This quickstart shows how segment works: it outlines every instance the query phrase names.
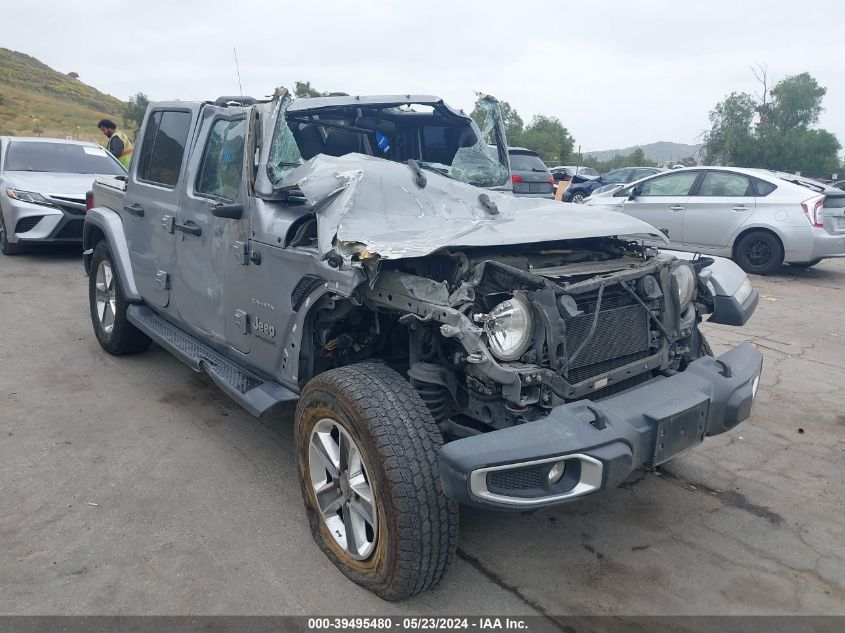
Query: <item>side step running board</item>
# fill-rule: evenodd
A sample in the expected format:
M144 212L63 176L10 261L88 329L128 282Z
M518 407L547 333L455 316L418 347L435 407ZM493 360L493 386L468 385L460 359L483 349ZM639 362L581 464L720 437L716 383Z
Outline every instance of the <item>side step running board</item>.
M205 371L221 389L251 414L258 417L272 411L280 404L297 401L299 395L284 386L273 381L264 381L223 356L159 316L148 307L140 305L130 305L127 309L127 319L160 345L172 353L183 362L196 371Z

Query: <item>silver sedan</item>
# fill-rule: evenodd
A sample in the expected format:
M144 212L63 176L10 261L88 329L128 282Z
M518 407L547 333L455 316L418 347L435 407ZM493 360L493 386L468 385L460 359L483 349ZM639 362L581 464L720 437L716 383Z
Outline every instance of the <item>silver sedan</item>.
M86 206L85 197L96 175L126 175L125 169L104 148L93 143L48 138L0 137L0 252L6 255L17 254L25 250L27 244L40 242L55 243L81 243Z
M674 249L733 258L746 272L760 274L772 273L784 263L800 266L813 266L826 257L845 256L845 192L808 179L784 173L758 169L714 167L700 167L677 170L597 193L586 199L585 204L607 206L646 221L665 233Z

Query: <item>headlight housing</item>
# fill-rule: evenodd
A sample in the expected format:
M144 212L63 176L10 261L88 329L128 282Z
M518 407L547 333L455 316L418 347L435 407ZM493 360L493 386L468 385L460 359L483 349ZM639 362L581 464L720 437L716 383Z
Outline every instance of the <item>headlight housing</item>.
M677 283L678 291L678 297L681 310L684 310L693 298L696 286L696 274L692 266L685 263L681 263L670 271Z
M530 345L533 331L533 317L531 307L526 299L518 295L497 305L487 316L484 325L491 351L499 360L508 361L516 360L523 355Z
M12 199L24 202L46 206L55 206L52 202L39 193L17 190L9 188L6 191L7 196Z

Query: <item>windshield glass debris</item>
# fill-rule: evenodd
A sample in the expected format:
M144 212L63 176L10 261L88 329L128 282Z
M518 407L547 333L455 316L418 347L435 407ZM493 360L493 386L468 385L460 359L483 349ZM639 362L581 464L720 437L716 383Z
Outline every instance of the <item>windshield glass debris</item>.
M302 164L303 159L292 132L287 124L285 114L291 103L291 96L285 91L279 101L276 124L267 164L268 177L272 183L276 183L294 168Z

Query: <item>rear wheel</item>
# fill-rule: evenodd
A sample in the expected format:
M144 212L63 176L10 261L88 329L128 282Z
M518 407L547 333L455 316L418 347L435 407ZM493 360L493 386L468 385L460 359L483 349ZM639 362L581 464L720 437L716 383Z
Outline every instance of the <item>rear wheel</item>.
M98 243L92 256L89 278L89 296L90 312L95 334L101 346L111 354L120 355L144 352L149 347L151 339L129 322L126 315L128 305L107 243L103 240Z
M347 577L387 600L401 600L435 586L445 575L457 547L458 513L456 504L442 494L437 459L443 441L431 414L410 384L392 369L377 363L364 363L331 370L312 379L303 390L296 410L295 433L301 487L312 536L320 548Z
M0 251L2 254L10 256L20 254L25 252L25 247L21 244L9 242L4 222L2 218L2 214L0 214Z
M735 261L745 272L755 274L764 275L775 271L783 264L784 252L780 240L773 234L767 231L752 231L741 238L737 243L735 249Z

